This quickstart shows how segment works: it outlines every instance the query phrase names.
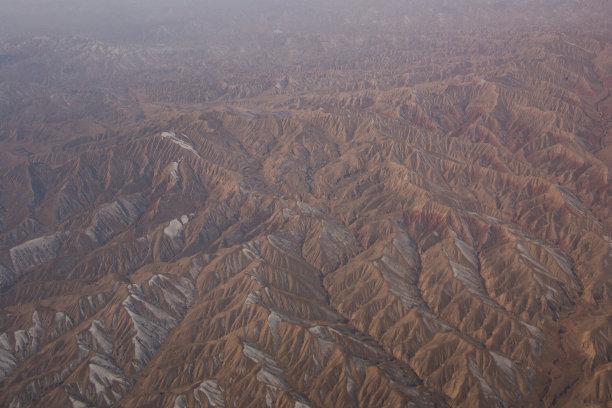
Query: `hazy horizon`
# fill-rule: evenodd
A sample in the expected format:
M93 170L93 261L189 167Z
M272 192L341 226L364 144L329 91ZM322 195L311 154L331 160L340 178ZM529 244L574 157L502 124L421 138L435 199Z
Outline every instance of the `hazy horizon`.
M444 0L432 1L415 0L407 2L388 0L372 5L364 1L351 2L344 0L299 2L295 1L263 0L250 1L242 0L225 1L213 0L182 0L173 2L157 1L103 1L95 0L84 2L73 0L52 1L46 0L10 1L0 3L0 39L5 40L13 38L45 35L54 36L80 36L114 42L159 40L159 29L174 40L200 36L211 31L246 32L261 29L296 30L317 32L322 29L356 30L365 27L383 30L403 30L420 32L488 27L492 29L525 28L543 28L554 29L579 28L586 20L609 27L610 4L607 0L588 2L577 0L551 0L536 2L522 0L502 1L469 0L453 1Z

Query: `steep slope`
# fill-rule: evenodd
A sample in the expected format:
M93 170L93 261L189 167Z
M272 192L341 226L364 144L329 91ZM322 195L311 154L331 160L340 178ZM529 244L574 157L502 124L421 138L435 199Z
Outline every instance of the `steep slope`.
M96 65L86 56L101 55L110 89L80 93L68 104L70 80L84 75L82 69L47 81L45 94L20 81L6 80L18 93L17 104L0 112L7 118L0 140L5 161L0 174L0 407L88 406L253 407L403 406L438 407L608 406L610 402L612 317L612 233L611 134L612 44L605 34L494 33L484 40L481 33L457 31L455 35L390 40L357 45L351 37L330 45L302 33L292 38L310 52L302 69L281 61L292 41L278 36L261 46L270 58L253 69L223 71L231 61L244 62L257 51L195 50L189 60L150 51L136 54L72 39L49 46L52 51L40 56L38 43L22 42L10 48L28 61L66 56L76 67ZM199 57L212 55L223 63L206 80L197 72ZM344 55L343 44L362 47L368 58ZM162 66L158 74L139 70L156 59ZM21 62L10 60L5 71L18 76ZM332 59L320 62L322 43Z

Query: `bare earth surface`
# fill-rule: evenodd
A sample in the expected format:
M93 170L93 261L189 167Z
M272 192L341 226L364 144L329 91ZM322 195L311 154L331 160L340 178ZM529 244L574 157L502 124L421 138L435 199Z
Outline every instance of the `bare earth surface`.
M429 8L384 2L388 8L368 8L364 1L288 11L272 1L247 23L240 18L157 30L160 37L132 44L62 35L0 41L0 406L7 407L446 407L608 407L612 402L612 47L608 2L547 1L535 6L530 19L521 15L522 4L471 2L471 7L437 2ZM549 10L548 25L538 19Z

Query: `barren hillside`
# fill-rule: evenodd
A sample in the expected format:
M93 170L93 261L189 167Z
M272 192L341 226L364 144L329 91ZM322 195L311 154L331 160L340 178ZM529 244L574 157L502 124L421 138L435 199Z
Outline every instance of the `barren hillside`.
M520 1L508 2L409 3L385 1L379 9L359 1L351 7L340 1L288 9L271 1L222 23L213 19L130 44L76 36L21 37L0 43L0 406L13 407L397 407L608 407L612 402L612 44L609 3L544 2L522 16Z

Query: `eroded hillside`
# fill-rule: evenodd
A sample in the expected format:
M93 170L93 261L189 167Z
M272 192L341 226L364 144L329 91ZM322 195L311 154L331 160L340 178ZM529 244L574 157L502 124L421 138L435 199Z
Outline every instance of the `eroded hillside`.
M548 33L456 30L453 35L391 36L402 29L390 23L389 30L354 39L338 28L338 34L261 33L259 49L233 49L231 42L194 49L116 46L79 38L18 40L3 43L1 95L0 248L0 407L92 406L253 407L409 406L440 407L608 406L612 400L612 127L612 43L607 33Z

